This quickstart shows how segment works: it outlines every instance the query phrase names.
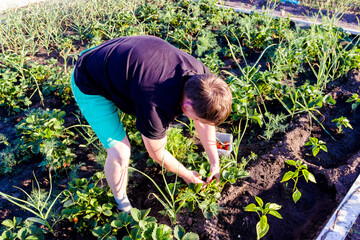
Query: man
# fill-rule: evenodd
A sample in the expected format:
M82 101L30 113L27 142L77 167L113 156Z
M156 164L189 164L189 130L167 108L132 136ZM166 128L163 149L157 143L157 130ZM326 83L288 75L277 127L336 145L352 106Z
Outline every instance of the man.
M118 113L119 108L122 112L136 116L136 126L142 135L144 144L150 156L159 164L163 164L166 169L179 175L187 183L204 183L197 171L189 171L180 163L165 149L166 141L166 130L170 123L177 116L183 113L194 121L199 138L209 158L211 166L211 175L205 182L209 182L215 178L218 182L220 172L218 152L216 146L215 126L224 121L230 115L232 98L230 89L225 82L214 75L198 60L161 39L153 36L132 36L110 40L97 47L84 51L80 56L76 64L71 81L74 96L83 114L95 132L106 149L108 155L104 167L106 178L120 210L129 212L131 208L126 192L130 154L130 145Z

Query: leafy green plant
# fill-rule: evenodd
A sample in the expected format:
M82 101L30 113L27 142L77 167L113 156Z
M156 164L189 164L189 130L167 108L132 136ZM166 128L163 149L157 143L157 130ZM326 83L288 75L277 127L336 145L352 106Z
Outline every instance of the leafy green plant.
M139 210L135 208L131 208L131 216L123 212L115 215L115 219L111 223L111 227L118 229L125 228L128 234L128 236L123 237L123 240L147 239L162 240L172 240L174 236L178 240L198 240L199 236L197 234L190 232L187 233L181 225L176 225L173 230L168 226L164 224L158 224L155 218L148 216L150 209L144 210ZM99 237L105 235L96 232L95 236ZM107 231L101 229L103 233Z
M288 165L296 167L296 169L293 173L293 171L289 171L285 173L281 181L282 182L286 182L293 179L294 183L293 192L292 197L294 202L297 203L297 202L301 197L302 193L298 190L297 185L299 178L303 176L307 183L309 181L315 183L316 183L316 181L314 175L308 171L308 168L306 164L302 163L301 159L296 161L292 160L287 160L286 162Z
M260 239L266 235L269 229L268 219L267 218L267 214L269 214L276 217L280 219L282 219L282 217L278 211L279 210L280 210L282 206L275 203L266 203L264 207L264 201L259 197L255 196L255 199L258 205L257 206L254 202L250 204L245 207L245 211L254 212L256 212L261 220L256 224L257 239Z
M24 109L28 108L32 103L27 93L32 88L30 83L27 79L25 73L25 62L28 58L22 55L18 54L9 53L0 55L0 106L7 108L7 112L11 115L19 112ZM18 80L21 79L21 81Z
M44 168L49 167L55 170L62 168L68 167L72 161L75 155L71 151L69 145L73 143L70 137L75 135L64 127L64 120L65 112L56 109L50 110L35 109L29 112L26 118L16 125L17 132L21 135L20 140L22 144L20 148L24 151L29 150L34 154L41 154L45 159L38 165Z
M1 222L3 226L1 230L0 231L0 239L3 240L13 240L17 239L22 240L36 239L43 240L44 238L44 230L34 225L34 222L26 220L24 221L23 222L21 217L13 217L13 220L9 219L7 219Z
M182 129L180 128L176 128L176 127L167 131L167 136L168 140L167 141L166 148L174 157L180 161L182 161L185 159L188 152L194 150L196 147L191 139L187 138L186 137L182 135Z
M310 137L308 142L305 143L305 146L311 146L312 148L312 152L313 156L315 156L320 152L318 151L322 150L326 152L328 151L324 141L320 140L315 137Z
M9 142L6 136L2 134L0 134L0 149L2 149L0 152L0 175L4 175L13 172L14 168L17 164L19 145L15 144ZM1 146L4 145L4 147Z
M143 172L135 168L129 167L129 169L140 173L149 179L154 185L157 188L161 195L164 200L163 200L155 193L151 193L151 195L155 197L163 206L166 209L162 213L170 218L171 223L174 224L177 222L177 214L184 205L187 200L190 196L186 195L178 198L176 198L176 191L178 183L177 178L178 177L176 174L175 182L173 183L168 184L165 178L164 174L163 173L163 178L165 182L166 186L166 192L162 191L158 184L149 176Z
M53 234L55 234L53 229L54 225L61 219L59 219L52 217L52 211L55 204L58 199L64 192L60 192L51 202L50 200L52 193L52 181L51 174L49 171L49 177L50 187L49 191L46 197L40 193L42 192L38 181L34 173L35 182L37 186L36 193L32 195L32 196L20 188L16 187L20 190L27 196L28 200L24 200L12 196L2 192L0 192L0 196L1 196L10 202L31 213L32 213L37 217L30 217L25 220L34 222L43 225Z
M107 185L102 187L101 184L105 176L103 172L96 172L89 180L85 178L72 180L68 185L67 191L63 192L65 197L62 201L64 209L62 211L62 216L70 221L74 223L74 228L81 232L84 229L92 229L100 225L103 225L110 222L110 219L113 214L116 207L115 201L110 189Z
M351 106L353 111L358 107L360 103L360 99L358 94L354 94L347 100L345 101L348 102L352 102L352 105Z
M337 133L341 133L343 132L343 128L342 127L353 129L353 128L349 121L346 117L342 116L341 117L333 119L331 122L335 122L337 127Z

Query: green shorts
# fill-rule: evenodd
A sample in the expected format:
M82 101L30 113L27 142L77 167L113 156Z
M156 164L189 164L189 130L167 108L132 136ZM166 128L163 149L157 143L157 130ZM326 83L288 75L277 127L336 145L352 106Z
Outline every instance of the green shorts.
M119 110L113 102L99 95L92 95L84 94L76 85L73 71L71 78L71 85L73 94L82 114L83 114L87 121L95 132L103 146L107 149L112 147L125 138L126 132L120 119ZM79 55L85 52L92 49L88 49L84 51Z

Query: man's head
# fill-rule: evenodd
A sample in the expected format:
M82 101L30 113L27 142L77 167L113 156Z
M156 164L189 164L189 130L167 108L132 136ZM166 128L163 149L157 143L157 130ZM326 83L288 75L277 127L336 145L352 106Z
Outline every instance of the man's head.
M194 120L202 120L209 124L215 125L216 126L222 123L228 117L231 112L232 95L230 89L225 81L213 74L206 74L202 75L195 75L188 79L184 87L184 94L182 104L182 109L185 115Z

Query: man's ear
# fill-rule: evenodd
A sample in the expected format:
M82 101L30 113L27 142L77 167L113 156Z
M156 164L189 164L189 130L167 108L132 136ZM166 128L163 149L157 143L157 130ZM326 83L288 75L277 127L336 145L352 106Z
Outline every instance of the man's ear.
M193 111L193 108L191 103L192 103L190 99L186 98L185 98L183 102L183 108L189 111Z

